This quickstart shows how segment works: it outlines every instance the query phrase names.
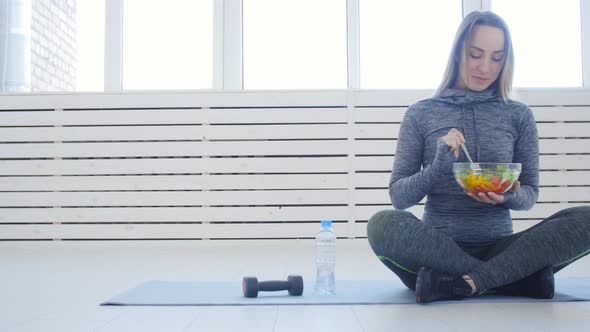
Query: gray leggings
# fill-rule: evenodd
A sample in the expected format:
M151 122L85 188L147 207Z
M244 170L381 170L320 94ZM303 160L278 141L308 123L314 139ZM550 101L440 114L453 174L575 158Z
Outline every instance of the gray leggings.
M555 273L590 252L590 206L580 206L562 210L547 218L529 229L489 243L472 244L456 242L448 236L423 223L408 211L392 210L380 211L370 218L367 228L368 240L373 250L380 260L399 277L408 288L415 289L416 275L419 268L423 266L452 275L458 276L469 274L474 281L480 293L520 280L547 266L552 266Z

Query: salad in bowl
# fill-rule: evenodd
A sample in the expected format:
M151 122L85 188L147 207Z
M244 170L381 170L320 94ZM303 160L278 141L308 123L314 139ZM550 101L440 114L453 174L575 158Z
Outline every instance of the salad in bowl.
M518 178L522 167L520 163L463 163L455 162L453 165L454 178L463 189L468 193L493 192L497 194L502 194L510 189Z

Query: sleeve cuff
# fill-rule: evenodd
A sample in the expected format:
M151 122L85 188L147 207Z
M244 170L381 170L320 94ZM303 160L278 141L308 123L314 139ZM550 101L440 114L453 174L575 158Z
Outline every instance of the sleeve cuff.
M508 192L504 193L504 201L502 204L504 207L510 209L512 201L514 197L514 192L510 191L506 191Z

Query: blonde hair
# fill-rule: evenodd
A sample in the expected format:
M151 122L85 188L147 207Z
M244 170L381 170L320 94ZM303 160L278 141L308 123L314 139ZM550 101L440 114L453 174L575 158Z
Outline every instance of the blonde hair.
M501 97L507 101L512 89L514 62L514 58L512 42L509 30L507 25L503 19L495 13L488 11L473 11L465 17L457 30L445 72L441 83L434 94L436 98L455 85L458 78L459 68L461 61L461 51L465 54L467 59L468 46L471 42L473 31L476 26L484 25L498 28L502 30L504 34L504 61L497 79L489 86Z

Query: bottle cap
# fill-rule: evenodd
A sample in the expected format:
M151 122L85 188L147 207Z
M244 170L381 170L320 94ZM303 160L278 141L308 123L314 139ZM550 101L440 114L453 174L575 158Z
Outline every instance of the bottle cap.
M322 220L321 221L321 226L324 228L330 228L332 223L332 220L324 219Z

